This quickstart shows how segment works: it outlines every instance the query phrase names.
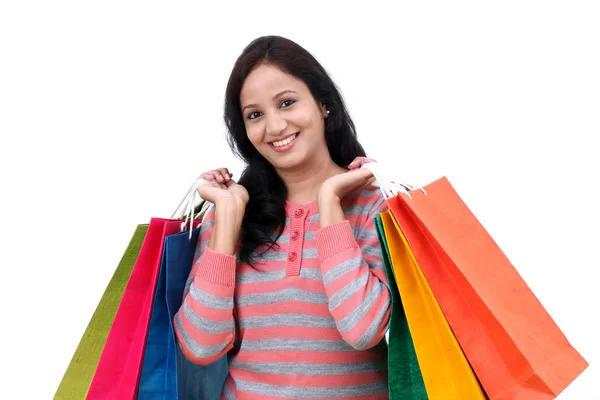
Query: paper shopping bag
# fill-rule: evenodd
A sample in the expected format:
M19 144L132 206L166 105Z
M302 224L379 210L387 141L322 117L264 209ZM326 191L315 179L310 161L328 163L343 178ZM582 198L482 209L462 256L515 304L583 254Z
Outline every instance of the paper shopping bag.
M395 277L392 269L388 246L388 241L382 223L380 213L375 220L375 224L382 253L385 271L388 281L391 297L391 307L388 350L388 391L390 400L424 400L428 399L412 339L409 329Z
M486 398L474 373L447 322L421 271L407 242L396 222L389 212L381 213L382 223L386 236L393 268L416 353L429 400L482 400Z
M125 251L123 256L105 290L73 356L54 397L55 400L81 400L85 399L104 347L112 324L134 264L138 256L140 249L148 228L148 224L142 224L137 227Z
M124 293L109 334L87 396L88 400L103 400L108 399L131 400L136 399L141 368L151 311L163 249L164 238L181 230L182 221L152 218L148 230Z
M508 399L531 400L553 399L589 365L573 347L508 259L465 204L446 178L442 178L424 187L425 193L417 190L401 194L388 200L389 207L407 239L411 249L448 322L490 400Z
M184 288L192 267L197 242L199 237L200 227L192 230L191 239L188 231L174 234L165 238L163 254L145 350L138 395L138 400L160 399L165 400L188 399L219 400L228 371L227 355L207 366L195 364L185 358L176 341L173 326L173 317L182 304Z

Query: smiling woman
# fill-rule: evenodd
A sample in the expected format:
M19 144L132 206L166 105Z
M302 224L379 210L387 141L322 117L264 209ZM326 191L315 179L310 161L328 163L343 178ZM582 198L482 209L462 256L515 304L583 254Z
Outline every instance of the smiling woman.
M337 88L324 69L310 53L292 41L278 36L260 37L248 45L235 63L226 91L225 118L231 147L247 164L239 182L235 182L226 168L205 172L201 178L213 181L198 188L201 197L215 204L203 223L197 245L197 256L187 283L182 307L174 318L175 331L183 353L193 362L207 366L227 354L229 361L229 374L222 390L222 399L326 398L331 399L388 399L387 350L384 338L389 326L390 296L374 220L387 207L380 189L370 185L374 176L361 165L369 160L356 137L355 128Z
M247 110L244 116L244 121L248 138L261 155L273 165L276 170L285 170L293 166L301 165L309 163L313 160L325 160L329 159L328 151L324 133L324 122L328 115L325 105L319 106L313 97L308 87L303 81L283 72L280 68L269 64L263 64L252 71L246 79L242 87L240 97L241 104L252 103L252 107L244 106ZM290 88L279 92L279 88ZM277 93L272 99L270 93Z

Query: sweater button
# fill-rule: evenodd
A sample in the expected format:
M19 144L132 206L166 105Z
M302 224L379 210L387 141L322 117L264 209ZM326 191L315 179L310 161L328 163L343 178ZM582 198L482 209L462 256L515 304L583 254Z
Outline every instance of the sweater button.
M293 253L290 253L288 259L293 262L297 257L297 254L295 252L291 252Z
M298 231L294 231L291 236L292 241L293 240L297 240L299 235L299 232Z
M297 209L296 208L295 215L298 218L302 216L303 214L303 209L299 209L301 208Z

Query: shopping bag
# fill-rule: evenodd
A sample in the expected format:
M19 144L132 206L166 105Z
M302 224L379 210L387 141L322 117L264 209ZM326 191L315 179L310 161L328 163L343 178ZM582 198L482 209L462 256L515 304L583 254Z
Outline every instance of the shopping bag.
M191 242L184 234L169 236L167 243L167 258L166 295L170 327L176 350L176 368L179 399L217 400L221 398L222 390L229 371L228 364L228 358L226 354L208 366L196 365L186 358L175 336L173 324L175 315L182 305L184 289L194 261L200 229L194 229Z
M148 230L124 293L109 334L87 396L91 400L100 400L111 399L128 400L136 398L144 349L147 335L151 309L155 292L160 263L163 251L164 238L181 230L182 221L157 218L152 218L149 225Z
M482 400L486 398L477 379L435 299L403 234L393 217L385 211L381 216L392 263L392 268L396 278L406 317L415 348L418 361L429 400Z
M404 311L401 298L391 264L388 247L388 241L383 227L381 214L375 218L375 224L381 249L387 278L391 295L391 307L388 350L388 391L390 400L424 400L428 399L412 339Z
M192 230L191 239L187 231L167 236L165 240L162 261L152 311L144 357L138 395L139 400L159 399L164 400L180 399L219 400L228 371L227 355L207 366L195 364L185 358L176 340L172 322L175 314L181 305L186 281L190 273L193 262L196 245L199 235L200 227Z
M56 392L54 398L56 400L81 400L85 399L104 347L110 329L114 319L124 291L148 228L148 224L140 224L136 229L124 253L95 310Z
M402 230L450 326L488 396L491 400L508 399L536 400L553 399L571 383L589 365L573 347L508 259L458 195L445 176L426 186L421 190L413 190L388 199L388 205Z

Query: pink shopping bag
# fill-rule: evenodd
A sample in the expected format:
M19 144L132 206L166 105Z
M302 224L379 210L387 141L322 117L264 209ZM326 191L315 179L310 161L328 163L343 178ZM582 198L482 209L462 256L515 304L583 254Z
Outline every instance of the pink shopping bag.
M182 221L157 218L152 218L146 235L109 333L86 399L91 400L104 400L108 399L133 400L137 398L137 389L139 381L154 294L156 287L165 237L181 231Z

